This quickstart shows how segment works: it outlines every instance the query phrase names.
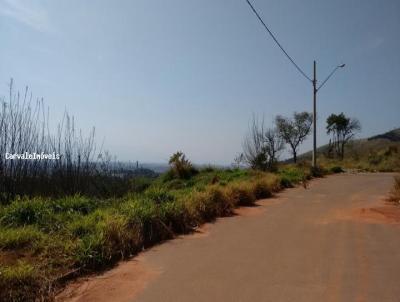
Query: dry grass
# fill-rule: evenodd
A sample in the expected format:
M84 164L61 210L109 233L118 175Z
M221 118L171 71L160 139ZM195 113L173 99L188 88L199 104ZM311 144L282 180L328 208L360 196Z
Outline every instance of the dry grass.
M394 185L391 191L388 199L389 201L394 203L400 205L400 176L396 176L394 180Z

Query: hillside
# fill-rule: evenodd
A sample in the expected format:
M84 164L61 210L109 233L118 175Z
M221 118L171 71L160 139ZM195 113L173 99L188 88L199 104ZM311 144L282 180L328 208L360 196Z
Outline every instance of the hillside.
M349 142L345 149L345 159L342 161L327 157L328 145L324 145L318 148L318 158L320 162L330 165L337 164L347 168L352 168L366 170L393 171L400 171L400 127L382 134L376 135L368 138L358 139ZM311 160L312 152L308 151L298 157L300 161Z
M368 140L369 141L380 139L384 139L393 142L400 142L400 128L386 132L386 133L370 137Z

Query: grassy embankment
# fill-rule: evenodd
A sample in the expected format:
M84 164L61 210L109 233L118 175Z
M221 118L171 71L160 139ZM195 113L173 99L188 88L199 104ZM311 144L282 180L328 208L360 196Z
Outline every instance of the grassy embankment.
M396 176L394 180L394 185L390 193L388 200L393 203L400 206L400 176Z
M319 153L318 162L325 167L341 166L346 169L369 172L400 172L400 142L397 141L393 142L385 139L375 139L373 140L359 140L351 142L345 147L345 156L343 160L335 158L331 158L326 155L327 146L324 146L319 149ZM301 160L311 160L311 153L307 153L300 156Z
M198 226L219 217L232 215L234 207L243 206L251 206L258 199L270 197L273 193L306 180L312 177L309 167L301 166L285 166L276 174L244 170L218 170L210 168L204 170L188 179L169 179L166 173L150 183L142 179L136 180L133 191L122 198L115 199L99 200L78 195L57 199L34 198L29 200L24 198L15 199L10 205L0 207L0 301L31 301L38 298L51 300L55 289L61 286L68 279L87 273L104 269L122 259L126 259L146 248L180 234L191 232Z

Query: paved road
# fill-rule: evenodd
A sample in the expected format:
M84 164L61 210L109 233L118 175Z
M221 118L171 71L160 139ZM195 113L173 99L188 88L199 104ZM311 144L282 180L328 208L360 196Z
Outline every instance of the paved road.
M177 239L153 248L140 257L140 267L157 273L146 282L129 300L137 302L166 302L235 301L310 302L315 301L400 302L400 226L396 217L383 215L384 204L382 199L392 186L393 174L361 174L356 175L339 175L313 181L307 189L300 187L282 192L275 198L259 202L259 206L240 210L238 216L220 219L217 223L206 226L200 234ZM128 299L118 299L118 285L113 288L112 301L120 301ZM136 287L134 281L127 288Z

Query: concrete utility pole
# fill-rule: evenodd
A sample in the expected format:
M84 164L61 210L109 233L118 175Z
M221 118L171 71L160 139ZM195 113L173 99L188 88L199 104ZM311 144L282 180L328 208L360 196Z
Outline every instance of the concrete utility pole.
M316 108L316 104L317 88L316 69L316 61L314 61L313 72L313 145L312 162L312 166L315 168L317 165L317 150L316 133L317 129L316 124L316 115L317 117Z
M334 69L329 75L322 83L318 88L317 86L316 65L316 61L314 61L313 72L313 81L312 79L313 87L313 146L312 161L312 165L314 168L317 167L317 148L316 135L317 129L316 124L317 114L316 105L317 97L317 93L322 87L330 78L337 70L338 68L342 68L345 67L345 64L339 65L336 67Z

